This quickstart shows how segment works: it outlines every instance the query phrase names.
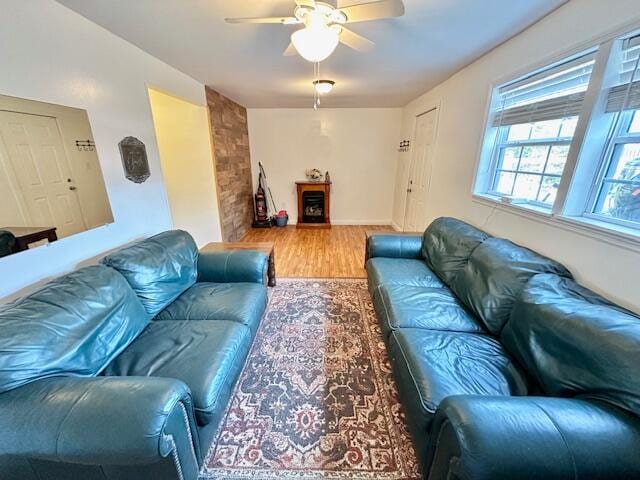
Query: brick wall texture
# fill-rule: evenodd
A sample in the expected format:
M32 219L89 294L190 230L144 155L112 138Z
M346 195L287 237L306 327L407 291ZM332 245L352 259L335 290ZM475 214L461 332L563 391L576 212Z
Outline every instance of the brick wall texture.
M251 227L254 214L253 207L253 192L247 118L247 113L245 108L206 86L206 95L210 118L213 152L223 240L229 242L237 241L243 237Z

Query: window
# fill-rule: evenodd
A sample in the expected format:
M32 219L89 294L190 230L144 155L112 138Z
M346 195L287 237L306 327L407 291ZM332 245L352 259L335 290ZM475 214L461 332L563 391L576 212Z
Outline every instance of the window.
M598 187L592 212L597 215L602 215L623 221L640 222L640 126L639 122L640 110L633 112L625 112L622 116L621 127L610 145L611 152Z
M499 135L504 138L497 151L498 158L491 193L501 196L506 196L550 207L555 200L559 184L566 161L570 144L577 122L577 115L561 119L521 124L503 128Z
M492 150L490 175L482 189L487 194L550 209L555 201L579 115L594 65L594 53L590 53L547 68L498 89L495 93L492 126L495 131L495 142Z
M488 199L533 209L554 218L565 218L580 221L588 228L606 228L640 236L640 34L636 32L617 38L613 38L582 53L572 56L498 87L492 92L490 113L474 189L474 193Z
M607 87L605 114L613 114L612 123L612 134L605 149L604 161L600 169L593 192L590 212L595 216L625 224L640 224L640 35L624 41L621 50L620 61L614 64L613 83Z

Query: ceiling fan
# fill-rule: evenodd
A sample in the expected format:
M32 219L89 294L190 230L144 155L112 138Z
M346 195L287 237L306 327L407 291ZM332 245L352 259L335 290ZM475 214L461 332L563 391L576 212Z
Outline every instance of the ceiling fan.
M404 15L405 11L403 0L381 0L339 8L325 1L307 0L295 0L296 5L293 16L285 17L237 18L227 18L226 22L234 24L247 23L295 25L305 25L291 35L291 43L284 53L285 57L298 53L307 60L316 63L326 59L330 56L340 42L358 51L366 52L372 49L376 44L348 29L344 25L350 23L363 22Z

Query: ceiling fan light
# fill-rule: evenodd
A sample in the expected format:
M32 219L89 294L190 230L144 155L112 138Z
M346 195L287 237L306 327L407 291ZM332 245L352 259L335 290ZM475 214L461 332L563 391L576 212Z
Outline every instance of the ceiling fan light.
M313 82L316 92L320 95L324 95L329 94L332 90L335 84L335 82L330 80L317 80Z
M302 57L308 61L315 63L323 61L331 55L338 46L340 33L338 30L328 27L320 28L304 28L293 33L291 37L291 41L298 52Z

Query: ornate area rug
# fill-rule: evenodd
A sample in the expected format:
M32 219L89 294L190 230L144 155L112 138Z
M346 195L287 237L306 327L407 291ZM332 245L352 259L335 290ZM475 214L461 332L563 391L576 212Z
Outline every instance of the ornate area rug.
M343 280L278 279L279 285L271 291L268 309L217 436L206 458L201 479L420 479L415 455L391 373L386 351L364 280Z

